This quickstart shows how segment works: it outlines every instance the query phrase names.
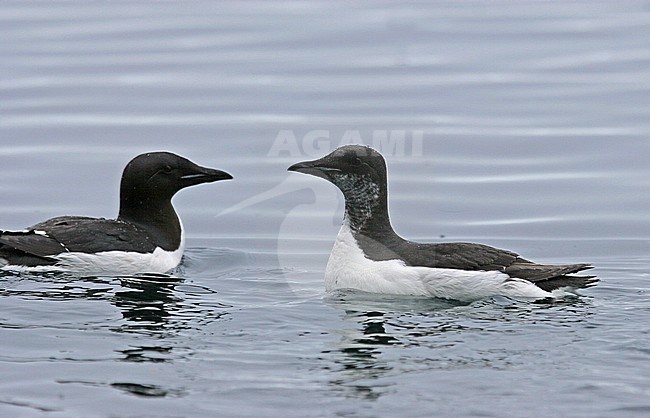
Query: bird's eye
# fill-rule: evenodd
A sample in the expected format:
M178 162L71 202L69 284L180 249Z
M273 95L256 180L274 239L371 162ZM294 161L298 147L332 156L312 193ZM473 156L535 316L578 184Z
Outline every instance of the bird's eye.
M165 174L170 174L173 170L173 168L171 166L167 165L163 167L162 170Z
M359 157L355 156L351 159L351 164L355 166L358 166L362 164L361 159Z

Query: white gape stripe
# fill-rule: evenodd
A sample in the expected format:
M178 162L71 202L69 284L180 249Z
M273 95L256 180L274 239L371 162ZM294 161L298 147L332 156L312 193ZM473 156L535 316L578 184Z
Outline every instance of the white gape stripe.
M178 249L174 251L166 251L158 247L151 253L144 253L125 251L109 251L94 253L66 252L50 257L57 260L57 264L32 267L9 265L5 265L0 269L11 271L29 271L33 272L62 271L88 275L132 275L140 273L164 273L176 267L181 261L185 246L185 236L183 226L181 221L181 241Z
M511 278L506 274L498 271L474 271L453 269L406 266L402 260L374 261L366 258L353 235L346 220L341 228L336 240L327 265L325 274L326 290L331 291L338 289L355 289L368 292L386 294L427 296L465 301L471 301L497 295L535 299L553 297L552 293L545 291L527 280Z

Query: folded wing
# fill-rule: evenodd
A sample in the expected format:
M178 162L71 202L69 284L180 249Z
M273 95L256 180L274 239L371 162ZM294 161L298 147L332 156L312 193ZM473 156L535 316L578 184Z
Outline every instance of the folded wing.
M468 270L499 271L513 278L518 278L528 280L544 290L549 291L562 287L585 288L593 285L599 280L592 276L576 276L572 274L592 268L590 264L579 264L557 265L538 264L522 258L518 254L481 244L465 243L445 243L443 244L416 244L413 253L408 259L409 265L416 266Z
M35 265L52 264L56 261L53 257L61 253L74 252L94 253L104 251L123 251L150 252L154 250L155 246L149 239L148 235L133 225L114 220L79 217L61 217L51 219L35 225L23 231L0 231L0 257L8 260L10 264Z

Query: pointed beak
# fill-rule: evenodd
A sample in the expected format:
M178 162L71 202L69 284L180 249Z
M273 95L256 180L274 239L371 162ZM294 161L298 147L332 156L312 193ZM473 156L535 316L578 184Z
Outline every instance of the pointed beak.
M300 162L292 165L286 170L290 171L301 172L305 172L316 169L316 167L314 163L314 161L306 161L304 162Z
M311 175L329 180L332 173L341 171L339 169L327 166L323 158L320 159L311 161L300 162L293 165L288 168L288 171L293 171Z
M216 181L233 179L232 175L224 171L210 168L202 167L197 165L192 171L193 172L180 176L184 187L205 183L217 182Z

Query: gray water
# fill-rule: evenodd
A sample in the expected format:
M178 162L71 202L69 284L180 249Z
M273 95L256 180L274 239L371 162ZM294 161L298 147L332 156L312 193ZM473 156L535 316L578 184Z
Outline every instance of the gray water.
M497 416L647 416L650 412L649 192L650 188L650 7L647 2L328 2L3 2L0 6L0 228L17 229L63 213L114 218L118 207L118 183L123 166L137 153L165 149L234 174L236 180L183 189L173 200L187 230L188 246L182 266L169 277L155 279L103 277L81 279L64 275L5 275L0 278L0 416ZM326 181L285 171L290 164L325 154L342 142L361 142L381 148L388 160L391 216L397 232L410 239L437 242L472 241L510 249L538 262L591 262L602 282L578 297L551 303L533 303L494 298L470 304L354 293L324 294L323 273L342 214L342 196Z

